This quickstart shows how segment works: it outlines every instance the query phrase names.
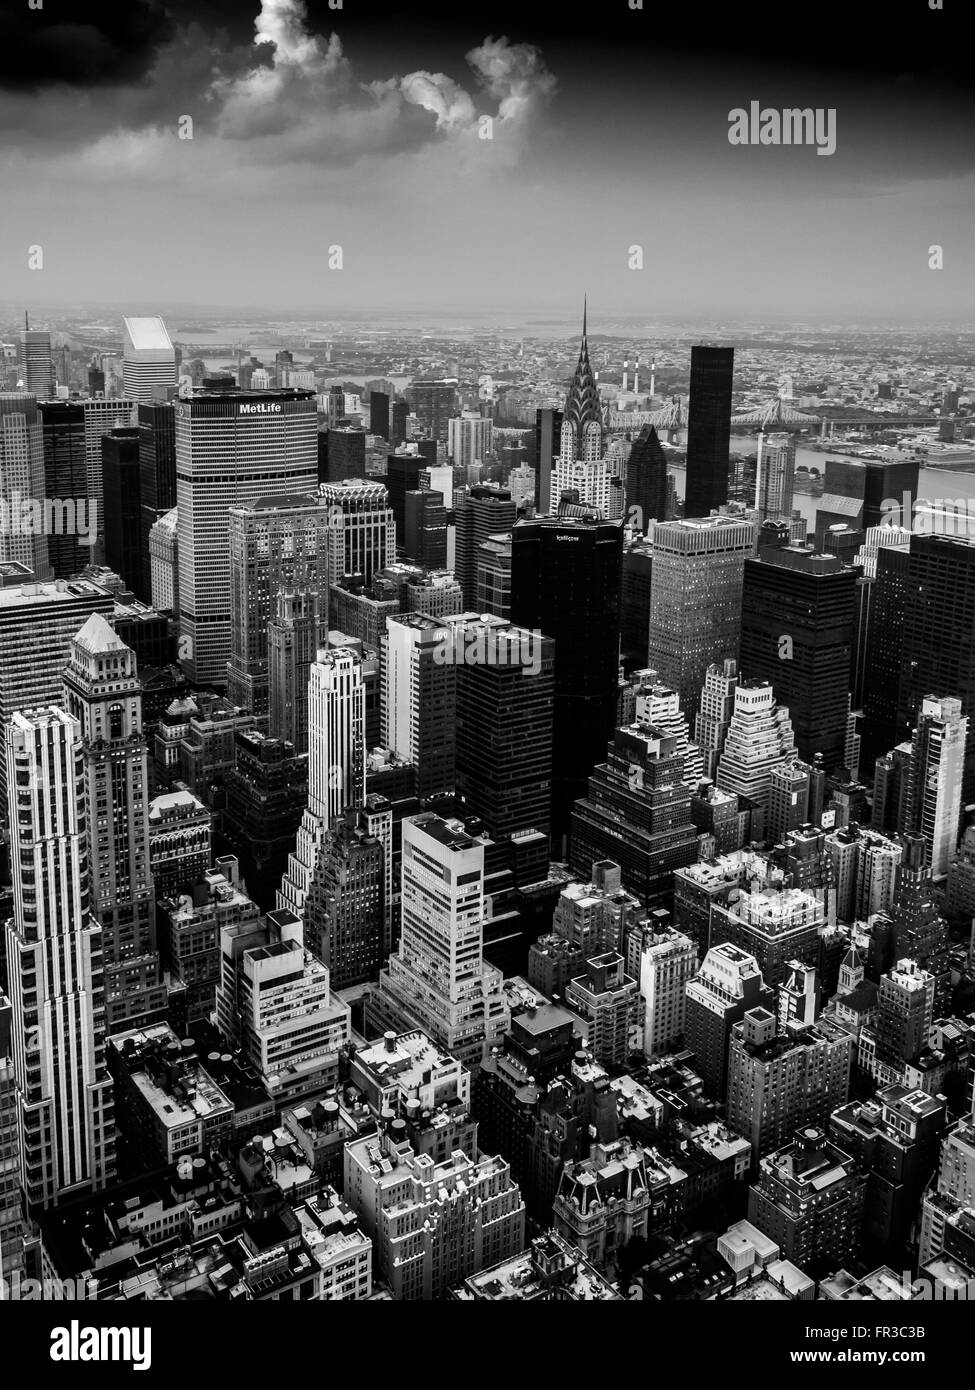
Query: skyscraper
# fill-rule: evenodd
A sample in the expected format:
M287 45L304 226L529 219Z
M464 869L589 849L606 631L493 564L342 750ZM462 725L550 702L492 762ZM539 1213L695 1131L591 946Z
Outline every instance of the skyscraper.
M453 633L453 651L456 658L456 791L473 813L483 818L493 839L528 830L550 833L551 797L554 641L513 627L498 618L483 617L457 625ZM463 656L471 650L476 658L468 663Z
M446 443L449 421L456 414L458 381L456 377L441 378L414 378L408 390L417 419L424 437Z
M774 1007L774 994L763 982L761 972L754 958L729 942L712 947L708 951L698 973L686 986L686 1042L695 1055L697 1070L714 1094L724 1097L729 1044L733 1025L743 1019L747 1010L761 1006L771 1011Z
M142 695L133 652L121 641L101 614L93 614L74 638L64 683L65 707L79 723L82 739L91 886L90 909L101 926L106 1026L109 1032L157 1021L166 1005L166 989L161 979L155 927L155 905L150 864L148 754L142 727Z
M103 495L105 512L103 527L105 564L120 576L141 600L147 596L146 577L143 572L141 538L142 513L140 483L139 431L135 426L116 427L102 438Z
M792 514L795 461L795 437L788 433L767 434L760 432L758 439L755 506L761 522L767 520L790 522Z
M416 766L416 794L420 797L452 794L455 785L456 687L458 666L450 660L448 629L442 620L414 613L388 618L382 644L384 746Z
M43 495L49 499L74 499L76 512L79 505L85 506L85 521L93 520L97 531L97 518L90 518L90 506L87 496L87 483L84 405L80 402L55 400L38 404L38 415L42 428L45 490ZM67 578L79 572L92 561L93 551L75 526L72 530L55 531L47 535L48 557L54 578Z
M275 613L267 627L269 686L269 733L272 738L289 741L298 755L308 750L308 696L311 667L321 646L327 643L327 630L322 621L319 596L314 589L296 591L279 590Z
M269 712L269 624L277 618L279 595L301 591L318 593L321 622L327 626L327 579L330 559L339 531L338 520L314 495L267 496L229 510L231 644L227 676L229 698L264 721Z
M316 403L311 391L235 392L201 390L176 404L177 507L181 659L185 673L192 681L225 683L232 642L232 623L228 540L230 507L315 490L317 480Z
M356 576L365 584L369 584L376 572L395 562L396 539L400 533L394 527L388 491L380 481L352 478L342 482L325 484L319 488L319 504L328 514L331 539L327 555L327 582L331 587L347 576Z
M465 491L458 493L455 500L456 531L454 572L463 589L465 606L474 610L477 600L477 579L480 548L491 536L508 532L516 523L517 509L509 491L492 485L477 485Z
M48 556L47 519L54 516L49 502L45 508L45 465L43 431L35 395L25 392L0 392L0 563L16 562L27 567L36 579L47 579L50 573ZM70 503L73 515L75 507L73 498Z
M799 546L762 547L757 558L747 558L744 565L739 671L744 679L771 683L778 704L788 706L800 758L810 762L819 753L828 774L844 763L850 703L851 657L853 647L858 569L835 556L818 555Z
M969 721L962 714L961 700L928 696L923 699L913 739L903 829L907 834L922 834L926 843L931 877L936 880L944 879L956 849L960 830L965 752Z
M754 548L754 524L722 515L709 518L672 521L654 527L649 636L649 663L679 695L682 709L690 716L696 712L709 665L737 658L741 629L741 610L744 563Z
M388 441L390 434L390 394L371 389L369 399L369 425L371 433Z
M25 314L25 328L22 335L23 357L24 368L23 381L26 391L32 393L39 400L52 398L55 393L55 378L51 334L46 330L30 330Z
M137 406L139 446L141 520L139 529L143 571L143 600L152 602L149 538L151 527L176 506L175 417L175 408L172 402L153 401L148 403L140 402Z
M448 423L448 456L455 467L465 468L485 462L492 450L494 424L492 420L475 412L466 412L460 416L450 419Z
M402 834L402 925L399 949L381 975L380 998L367 1002L367 1022L370 1009L389 1010L389 1018L403 1017L405 1026L420 1027L457 1058L470 1066L499 1040L510 1024L510 1012L502 990L502 974L483 959L484 883L484 848L453 822L446 822L430 812L403 821Z
M773 767L797 759L795 741L788 709L775 703L773 687L765 682L742 682L736 687L734 709L717 766L716 781L718 788L747 798L763 815L768 809L771 789L770 776ZM753 821L753 838L761 838L761 827Z
M277 904L301 917L324 837L347 808L363 806L365 795L365 693L361 660L349 649L323 648L311 668L308 698L309 741L308 746L309 799L298 833L296 846L279 889Z
M694 345L691 356L687 441L686 484L684 515L688 518L706 517L728 500L728 478L732 391L735 349Z
M123 317L123 357L122 380L125 394L134 401L148 403L154 400L165 400L167 391L176 388L178 381L175 351L162 318L157 316Z
M536 409L535 437L535 477L536 481L535 504L536 513L540 516L548 515L552 509L552 481L553 463L559 452L563 419L562 411L548 407Z
M587 309L584 304L583 328L578 359L573 379L564 407L560 433L559 462L564 465L579 461L593 463L603 458L604 420L596 379L589 358L587 334Z
M21 1187L28 1207L48 1207L61 1196L103 1188L114 1172L115 1134L112 1086L104 1062L105 1020L101 930L91 911L83 745L78 722L56 706L17 712L4 729L15 913L7 925L7 962L14 1022L13 1041L20 1124Z
M626 468L626 509L628 522L635 524L640 532L645 534L649 521L666 521L667 515L668 480L666 457L654 426L650 424L644 426L632 445Z
M405 493L405 526L403 550L406 558L425 568L434 569L444 569L447 562L448 538L447 514L442 493L430 490L418 490Z
M553 730L552 834L558 843L567 835L574 802L585 793L590 770L602 760L616 722L623 525L621 521L594 521L578 518L544 518L516 523L512 531L511 622L555 639Z

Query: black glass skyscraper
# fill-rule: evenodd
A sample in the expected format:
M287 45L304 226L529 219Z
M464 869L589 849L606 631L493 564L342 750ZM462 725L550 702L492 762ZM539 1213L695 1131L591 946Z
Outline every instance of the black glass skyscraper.
M140 525L142 517L140 483L139 429L135 427L118 427L102 437L102 467L105 514L104 527L106 564L123 578L136 595L141 597L145 591L140 539Z
M535 438L535 503L537 514L544 516L551 511L551 483L553 460L559 453L563 414L561 410L550 408L536 409Z
M38 415L42 425L45 493L48 498L85 500L87 493L85 426L85 413L82 405L66 401L46 401L38 404ZM82 543L78 534L53 532L48 537L48 558L55 578L67 578L83 569L92 559L91 547Z
M685 514L688 518L704 517L728 501L728 478L734 349L694 345L692 349L688 414Z
M138 407L139 482L141 505L140 536L142 591L137 590L137 596L147 601L151 600L149 533L152 525L176 505L175 410L172 402L139 402ZM131 578L130 585L137 581Z
M512 530L512 570L511 623L555 638L553 734L552 830L556 854L567 832L574 802L585 794L589 773L602 760L616 721L623 521L593 521L579 518L545 519L519 522Z
M390 432L390 397L387 393L372 390L369 397L369 414L370 432L388 440Z

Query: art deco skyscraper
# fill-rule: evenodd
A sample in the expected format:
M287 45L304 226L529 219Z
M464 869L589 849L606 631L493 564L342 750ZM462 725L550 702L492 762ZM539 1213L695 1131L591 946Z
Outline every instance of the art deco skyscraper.
M335 825L347 808L363 806L365 795L365 688L360 657L349 649L321 649L310 673L308 703L309 737L309 800L298 834L295 852L290 857L276 903L301 917L326 833Z
M582 336L578 360L572 384L565 403L561 428L559 458L561 463L568 464L578 461L598 462L603 455L604 420L595 376L589 358L587 335L587 311L584 304Z
M21 1183L28 1207L47 1207L64 1195L103 1188L113 1174L115 1136L112 1085L104 1063L105 1014L101 930L90 910L90 880L83 745L79 723L62 709L52 706L15 713L5 730L5 742L15 913L7 925L7 964L14 1021L13 1043L20 1126Z
M788 709L776 704L772 686L765 682L743 682L736 687L734 710L717 766L716 785L720 789L746 797L763 816L769 806L772 768L797 759L796 746ZM760 829L753 810L753 838L761 838Z
M200 389L176 404L177 509L181 662L189 680L225 684L232 635L229 546L229 508L264 499L314 491L317 485L317 417L314 393L304 390L236 392Z
M734 349L694 345L691 357L687 442L685 518L706 517L728 500L728 478Z
M308 750L308 692L311 669L319 649L327 640L327 631L321 620L319 597L316 590L303 590L295 592L281 591L278 595L276 615L269 622L267 631L269 679L269 729L271 737L289 741L299 755Z
M155 930L155 905L150 865L148 755L142 724L142 689L138 679L135 655L116 634L103 616L94 613L73 639L64 681L65 707L79 723L82 732L91 883L91 910L102 927L106 1025L109 1032L157 1021L165 1008L167 994L161 977Z

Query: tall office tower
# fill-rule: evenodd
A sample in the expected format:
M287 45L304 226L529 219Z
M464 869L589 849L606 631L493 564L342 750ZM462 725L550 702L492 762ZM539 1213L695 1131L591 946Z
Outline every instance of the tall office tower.
M308 805L299 828L295 851L291 856L277 896L277 905L301 917L325 835L347 808L363 806L365 797L365 692L361 660L351 650L323 648L311 668L308 693Z
M390 428L389 443L395 449L406 442L409 413L409 406L407 402L394 400L391 404L390 411Z
M327 556L327 583L332 586L346 576L355 576L368 585L376 572L395 562L396 539L400 532L394 528L392 511L386 487L379 481L360 479L349 479L343 482L323 485L319 488L319 504L328 514L332 534Z
M23 1216L20 1183L20 1131L17 1075L13 1057L12 1030L12 1007L6 995L0 989L0 1301L5 1301L15 1273L22 1274L24 1270L24 1238L28 1230Z
M142 517L140 482L139 431L137 427L127 426L113 429L102 438L104 521L104 555L106 565L121 577L137 596L142 597L146 591L142 565L141 531Z
M686 483L684 515L688 518L705 517L728 501L728 479L732 391L734 367L734 349L694 345L691 355L687 439Z
M866 532L877 525L890 525L893 519L892 513L900 513L900 523L910 528L913 499L917 498L920 464L918 459L900 459L895 462L838 458L826 459L824 491L817 508L815 537L817 548L822 547L825 534L833 526L845 524L860 532ZM903 515L902 504L906 493L910 500L907 515Z
M817 961L819 937L826 921L826 911L822 893L798 888L769 887L749 892L742 889L735 900L723 904L715 902L711 909L710 938L712 944L729 942L756 960L766 985L773 989L779 988L796 960L810 966Z
M725 1097L729 1043L733 1025L741 1021L748 1010L762 1007L771 1012L775 1006L774 992L764 984L761 972L754 958L729 942L709 949L697 974L686 986L686 1044L695 1054L697 1071L714 1095Z
M330 970L332 989L340 989L377 980L386 959L386 894L385 849L379 836L371 832L362 809L354 808L346 811L327 836L320 851L318 866L309 888L305 911L305 941Z
M87 816L91 911L101 926L106 1030L110 1032L158 1021L166 1005L167 994L161 976L155 929L155 905L149 847L148 752L142 726L142 695L133 652L120 640L101 613L92 615L71 642L71 657L64 678L64 706L81 728Z
M645 1005L643 1051L649 1059L671 1052L677 1040L684 1038L686 1023L686 987L698 970L697 946L690 938L666 925L658 925L651 914L628 933L625 945L627 972L637 980Z
M376 390L372 390L369 397L369 428L371 433L389 441L390 435L390 407L391 399L389 394Z
M0 392L0 563L15 562L26 567L37 579L47 579L50 575L48 531L56 524L59 530L67 529L74 519L77 506L81 506L84 520L87 514L84 493L67 495L63 502L56 494L47 502L43 425L35 396L24 392Z
M25 314L25 328L22 334L22 347L24 368L23 377L24 388L38 399L49 399L55 395L55 378L51 334L46 330L30 330Z
M880 753L909 737L919 718L924 699L934 690L949 693L960 700L964 711L975 708L975 542L967 537L913 534L909 553L884 549L879 553L875 617L868 654L868 686L863 707L874 746L870 751ZM975 798L975 740L969 739L966 751L963 796L966 802ZM897 688L896 707L889 695L892 686ZM882 681L886 687L884 694L878 694L875 686Z
M702 753L704 776L711 779L715 777L735 706L735 695L738 685L737 662L728 658L720 664L708 665L700 698L700 707L695 723L695 740Z
M660 733L677 739L676 751L684 759L683 780L695 792L703 777L703 760L699 747L689 740L689 721L681 708L677 693L660 680L656 671L648 668L631 673L630 684L634 693L634 723L651 726Z
M98 612L110 619L114 611L114 598L108 590L83 579L70 583L60 580L46 584L23 583L0 587L0 723L8 722L16 710L53 704L61 699L63 673L69 659L72 638L94 612ZM0 766L0 786L5 791L5 767Z
M152 606L160 613L178 614L178 575L177 510L175 506L150 527L148 542L149 546L149 568Z
M328 568L343 518L337 513L331 513L314 495L267 496L229 510L231 643L228 673L228 698L252 712L260 720L266 719L269 711L269 624L277 615L278 595L300 591L319 592L322 623L327 626L326 601Z
M134 401L147 403L165 398L167 391L178 386L178 378L175 351L162 318L157 316L123 317L123 359L122 378L125 395Z
M621 867L609 860L593 862L589 883L574 881L564 887L555 906L552 921L553 936L577 949L584 958L622 950L628 933L644 916L639 899L622 888Z
M449 636L441 620L416 614L389 617L381 645L382 659L384 746L417 768L416 795L421 798L453 793L455 784L456 696L457 665L449 659Z
M448 544L447 513L441 492L417 490L405 494L405 526L403 550L406 558L425 568L442 569L446 567Z
M535 419L535 467L536 481L535 504L536 513L541 516L549 515L558 499L552 495L552 484L553 462L560 452L563 411L547 407L537 409Z
M626 468L626 511L628 524L634 524L640 533L645 534L650 520L663 522L667 520L668 481L666 457L654 426L647 424L633 442Z
M958 843L961 815L965 754L969 720L962 715L962 701L952 697L939 698L929 695L922 700L917 727L914 731L906 800L904 829L908 834L923 835L926 844L931 877L936 881L944 879Z
M317 479L316 407L313 393L301 390L273 392L232 392L201 389L176 404L177 511L181 658L185 675L192 681L225 684L233 637L229 544L229 508L315 490Z
M102 475L102 437L114 428L129 426L136 422L136 405L129 397L106 399L83 399L80 403L84 411L87 493L90 507L97 507L98 513L97 521L99 542L102 536L104 513Z
M37 408L42 431L44 486L43 496L48 499L73 500L76 514L79 506L83 508L83 519L88 522L90 515L90 505L88 501L85 438L85 410L80 402L58 400L41 403ZM47 535L48 557L54 578L67 578L83 569L92 560L92 550L76 527L55 531Z
M748 1220L778 1245L782 1258L816 1274L851 1267L858 1257L862 1235L867 1176L852 1157L828 1140L821 1129L809 1124L800 1128L793 1140L782 1148L765 1156L760 1162L758 1181L749 1189Z
M474 609L480 613L488 613L507 620L510 616L511 598L511 572L512 542L510 532L501 535L489 536L477 549L477 588Z
M755 505L761 521L791 521L793 507L793 489L796 447L795 436L788 433L760 433L758 437L758 449Z
M624 1067L631 1053L641 1046L644 1029L645 1004L636 979L626 973L624 960L618 952L612 951L587 959L583 971L568 980L565 991L566 1005L583 1020L586 1028L587 1046L595 1062L604 1067L616 1070Z
M424 437L441 442L447 442L449 421L456 414L458 379L453 377L441 378L415 378L408 389L413 408Z
M311 667L326 636L320 616L318 593L313 590L288 591L280 590L278 596L275 615L268 623L269 733L272 738L291 742L297 755L308 751L308 692Z
M447 452L453 466L466 468L484 462L492 451L494 425L492 420L470 411L448 421Z
M575 803L571 818L569 862L574 873L587 880L595 863L608 858L621 866L623 886L648 906L669 898L675 870L697 860L697 831L690 817L691 791L683 779L684 759L678 751L678 740L647 725L635 724L617 730L608 750L606 761L592 771L585 796Z
M558 461L554 468L553 489L557 496L557 515L579 513L571 508L581 508L586 512L594 512L604 518L620 518L624 516L624 491L622 477L623 459L607 455L604 459L596 461Z
M659 524L654 528L649 635L649 663L678 693L682 708L689 714L696 712L709 665L737 658L741 631L742 587L745 560L752 554L754 539L753 523L720 515L704 520L683 520Z
M453 654L456 661L456 792L469 809L484 820L494 840L531 830L549 834L551 810L553 691L555 643L549 638L507 625L501 618L484 617L458 624L453 631Z
M329 428L326 434L326 463L323 476L320 469L319 478L320 483L337 483L352 479L363 479L366 474L366 432L360 428L349 426Z
M642 537L629 537L624 544L621 578L621 654L625 670L646 667L648 654L648 640L652 579L652 544Z
M796 760L797 754L789 710L776 704L772 686L765 682L740 682L736 688L734 710L726 734L723 750L717 763L716 782L717 788L746 797L764 817L769 807L772 767Z
M511 621L516 625L555 639L553 722L553 768L552 835L557 844L565 841L575 801L585 795L589 773L603 759L616 722L619 648L619 619L623 528L621 522L542 518L518 523L512 530Z
M402 822L402 921L399 948L381 975L379 997L367 1001L367 1024L372 1007L404 1020L404 1027L419 1027L464 1064L472 1065L499 1040L510 1025L510 1012L503 990L503 974L483 959L484 885L484 846L467 835L456 822L445 821L430 812Z
M758 558L747 558L744 566L739 670L744 679L771 683L778 704L788 706L800 758L810 762L820 753L827 773L844 764L859 569L834 556L817 555L801 547L761 547Z
M778 1149L799 1126L827 1124L833 1110L848 1102L854 1038L829 1019L808 1026L792 1022L779 1034L774 1014L761 1006L745 1013L743 1020L732 1027L728 1066L727 1123L751 1143L753 1165L773 1149Z
M151 603L151 564L149 554L149 533L153 525L176 506L175 409L173 401L140 402L137 408L138 422L141 516L139 531L143 570L143 593L138 596Z
M7 924L7 966L13 1014L13 1046L19 1109L21 1185L28 1208L48 1207L63 1196L104 1188L113 1174L115 1134L112 1086L104 1062L105 1012L101 930L90 909L90 869L86 817L83 743L77 721L56 706L17 712L4 729L15 912Z
M589 360L587 336L587 312L585 306L579 356L572 383L565 403L560 434L558 456L560 463L569 464L577 461L596 462L603 458L604 419L595 376ZM552 504L558 500L553 496Z
M517 508L508 490L491 485L478 485L463 492L459 492L455 499L456 534L454 572L463 589L465 605L473 610L476 603L479 548L493 535L505 533L514 526L517 516Z
M395 540L401 544L405 532L405 496L407 492L422 489L424 471L431 465L436 465L436 453L432 458L420 447L429 441L420 441L409 444L401 443L394 452L387 455L386 485L389 505L395 525Z

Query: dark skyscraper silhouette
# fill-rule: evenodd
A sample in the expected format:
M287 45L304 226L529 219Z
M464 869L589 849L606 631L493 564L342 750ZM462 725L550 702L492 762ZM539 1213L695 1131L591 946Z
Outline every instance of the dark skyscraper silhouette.
M734 349L694 345L692 349L688 414L685 517L705 517L728 500L728 474Z
M550 408L536 409L535 444L536 491L535 496L536 510L539 515L547 515L551 509L551 480L553 461L559 450L563 415L561 410Z
M578 518L548 519L518 523L512 531L512 623L555 638L553 734L552 827L555 853L567 831L574 801L585 795L588 776L595 765L604 760L606 747L613 733L617 703L621 573L623 526L621 521L592 521Z
M648 520L666 520L667 496L667 467L665 453L653 425L647 424L633 442L627 465L626 480L626 508L631 517L633 507L639 507L638 528L645 533Z

